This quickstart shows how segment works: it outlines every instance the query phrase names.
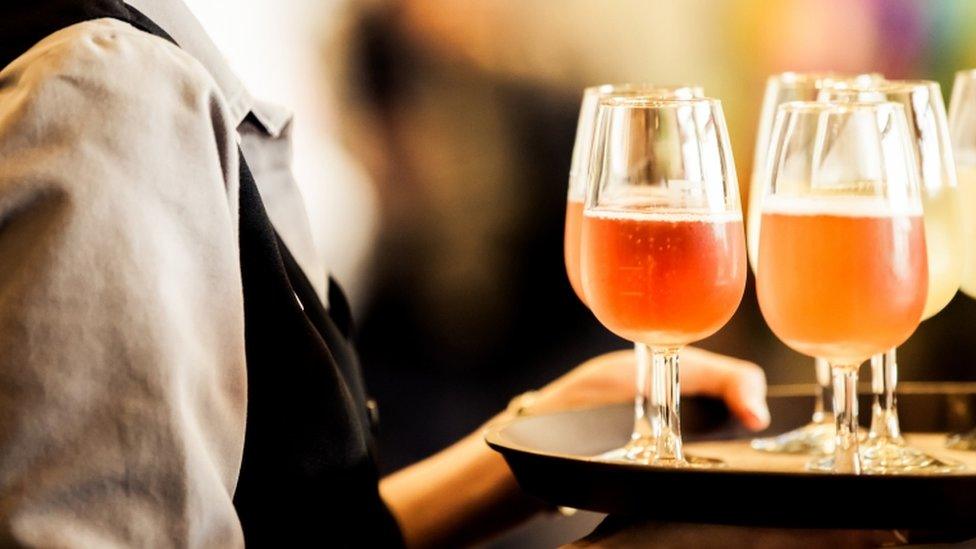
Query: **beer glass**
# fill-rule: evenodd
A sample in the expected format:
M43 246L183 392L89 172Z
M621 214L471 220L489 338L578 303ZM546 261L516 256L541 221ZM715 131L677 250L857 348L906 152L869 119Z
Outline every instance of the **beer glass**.
M728 322L742 299L747 267L744 233L735 172L721 104L712 98L606 98L600 101L596 142L583 218L581 245L581 281L587 305L602 324L620 337L649 347L651 360L651 393L649 403L656 421L652 422L654 445L645 449L639 460L653 465L675 467L715 465L713 460L685 457L682 447L679 416L679 355L681 347L711 335Z
M594 136L596 129L599 100L606 97L670 97L687 98L704 96L700 86L655 86L651 84L629 84L610 84L586 88L583 94L572 158L569 179L564 240L564 255L567 274L573 290L584 304L586 303L580 281L580 241L587 175L593 151ZM654 444L652 438L655 430L652 425L655 420L648 403L650 396L650 352L643 343L635 343L636 367L636 382L634 424L630 441L627 447L627 457L638 460L647 447Z
M862 471L858 437L857 384L859 365L872 356L902 344L920 322L927 294L928 274L922 204L915 155L904 107L894 102L863 103L792 102L779 106L767 161L768 183L762 203L757 289L761 312L774 333L791 348L810 357L825 357L831 368L835 425L834 456L813 460L810 469L858 474Z
M762 204L767 178L765 173L766 157L777 109L781 104L792 101L815 101L820 90L840 83L869 83L884 80L880 74L870 73L857 75L834 72L785 72L768 77L757 131L750 187L747 226L750 264L754 273L758 264L759 236ZM830 370L825 359L818 358L814 360L816 385L814 397L814 409L810 423L801 427L775 436L754 439L751 446L757 450L775 453L808 454L830 454L833 448L834 434L834 422L825 405L825 398L830 386Z

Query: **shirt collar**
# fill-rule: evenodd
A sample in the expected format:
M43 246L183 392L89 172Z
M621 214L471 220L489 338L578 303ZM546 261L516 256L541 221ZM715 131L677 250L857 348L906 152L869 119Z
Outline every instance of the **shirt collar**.
M273 136L278 137L291 119L291 115L287 111L264 102L256 102L206 32L203 27L182 0L126 0L127 4L138 10L166 31L177 43L181 48L199 61L213 77L224 96L236 125L240 125L249 113L253 114L264 130Z

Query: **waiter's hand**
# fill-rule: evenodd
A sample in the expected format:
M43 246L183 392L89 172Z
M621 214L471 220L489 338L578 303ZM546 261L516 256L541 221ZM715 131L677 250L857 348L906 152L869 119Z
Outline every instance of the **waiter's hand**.
M722 398L736 417L749 429L760 430L769 425L770 417L766 402L766 383L763 370L754 363L687 346L681 352L680 374L681 378L681 393L685 395L699 394ZM635 353L631 350L609 353L593 358L541 389L526 411L532 413L616 403L633 400L635 392Z
M407 545L411 547L469 545L529 517L541 509L539 501L523 494L503 458L485 444L483 430L479 429L440 453L384 478L379 489L399 522ZM749 362L693 348L684 348L681 354L681 372L682 392L686 394L703 394L723 398L736 416L750 429L761 429L770 422L765 402L766 387L764 374L758 366ZM524 411L531 413L632 401L635 390L635 356L633 351L620 351L599 356L584 363L540 390ZM500 421L511 417L512 410L507 410L491 421Z

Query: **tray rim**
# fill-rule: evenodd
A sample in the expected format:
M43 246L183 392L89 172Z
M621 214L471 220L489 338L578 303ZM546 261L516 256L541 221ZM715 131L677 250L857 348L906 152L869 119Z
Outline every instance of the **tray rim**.
M903 530L921 532L965 533L965 540L976 536L976 466L952 475L852 475L795 470L763 470L750 463L747 469L674 468L598 460L588 456L533 449L505 437L505 431L515 423L545 416L562 416L555 440L566 440L569 446L554 446L562 450L580 450L573 446L573 415L603 409L614 409L581 429L600 429L611 420L620 432L622 415L632 403L626 402L514 418L485 428L485 443L505 460L516 482L525 493L551 505L585 509L614 516L649 517L655 520L783 529L810 528ZM928 383L914 386L912 393L927 393L951 399L955 393L976 396L976 384L956 385L954 391L944 384ZM886 501L908 502L894 507L871 511L858 494L872 494ZM673 491L674 502L665 506L646 495L660 489ZM836 503L830 494L847 494L838 501L845 513L822 515L822 507ZM546 423L529 428L525 442L531 445L533 431L546 438ZM789 501L790 494L806 494L799 503L775 504L770 502ZM799 397L811 397L809 391L790 396L782 395L783 403ZM718 435L729 434L720 424L714 423ZM582 448L597 453L602 449L589 444ZM770 499L766 492L787 495ZM917 501L931 501L929 505L919 505ZM906 500L905 495L923 498ZM741 494L730 501L729 494ZM610 439L602 438L602 443L612 443Z
M680 468L656 466L648 464L607 461L577 455L546 451L529 447L505 439L502 432L516 423L535 418L586 413L607 408L625 406L627 402L613 404L595 405L564 410L519 416L492 424L484 429L483 438L490 448L507 458L507 452L514 452L537 458L554 459L579 464L584 463L598 468L611 470L628 469L648 474L655 474L745 476L761 475L765 477L796 478L814 479L819 478L893 478L906 479L959 478L965 479L976 478L976 468L941 475L921 474L903 474L881 475L840 473L813 471L769 471L720 468ZM906 382L899 384L899 394L976 394L976 382ZM813 384L788 384L770 386L766 397L783 398L812 396Z

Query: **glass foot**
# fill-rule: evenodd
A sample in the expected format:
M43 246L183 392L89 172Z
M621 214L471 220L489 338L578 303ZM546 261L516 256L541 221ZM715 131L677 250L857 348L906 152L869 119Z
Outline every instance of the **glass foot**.
M657 443L656 439L647 437L641 438L633 438L621 449L624 455L619 459L624 459L628 461L643 461L646 455L650 453L654 453Z
M976 430L973 430L966 433L953 434L948 437L946 443L946 447L956 450L964 450L971 451L976 450Z
M828 455L833 453L834 447L835 426L831 420L823 422L812 422L804 426L782 434L770 437L753 439L750 444L752 448L759 451L774 453L820 455Z
M939 459L921 450L907 445L900 439L875 439L866 441L860 448L862 467L862 472L866 474L942 474L949 473L963 469L963 464L954 461Z
M833 455L828 457L823 457L814 459L807 463L806 468L807 470L817 472L833 473L835 469L835 461Z
M642 438L632 438L627 444L622 447L611 450L598 455L594 459L602 461L646 462L646 456L655 452L656 444L655 439L647 437Z
M727 466L722 460L697 456L693 456L686 455L684 460L680 462L673 460L653 460L649 463L654 466L675 467L702 468L723 468Z
M964 469L964 465L955 461L939 459L918 449L906 445L898 441L876 439L865 443L860 447L861 467L862 474L883 475L910 474L947 474ZM822 472L834 472L834 458L830 456L816 459L808 463L806 468L811 471Z
M599 461L621 462L641 464L659 467L682 468L707 468L726 467L725 463L721 460L696 456L690 456L686 454L684 460L668 459L658 459L656 449L652 446L645 446L642 450L638 450L636 444L629 443L623 447L608 451L593 458Z

